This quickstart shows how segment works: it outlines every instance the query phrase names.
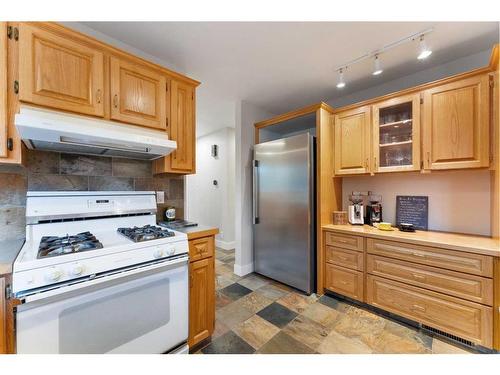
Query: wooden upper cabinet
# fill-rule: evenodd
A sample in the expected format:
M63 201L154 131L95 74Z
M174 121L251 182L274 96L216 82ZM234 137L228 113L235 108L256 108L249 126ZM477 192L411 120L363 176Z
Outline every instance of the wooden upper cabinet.
M24 102L88 115L103 116L104 112L104 60L103 53L76 39L65 37L25 23L20 23L19 28L19 99Z
M336 114L334 124L335 129L334 136L334 166L336 175L362 174L370 172L371 159L370 144L371 135L370 116L370 106L365 106Z
M390 172L420 170L420 164L420 93L408 95L395 98L378 103L372 106L373 112L373 172Z
M490 100L489 77L486 73L436 87L424 91L423 119L423 132L424 140L423 145L424 169L452 169L488 167L489 163L489 128Z
M166 81L166 77L159 72L147 68L115 57L110 57L110 80L111 102L111 119L138 125L165 130L167 125L166 94L167 88Z
M165 173L188 174L195 173L195 144L196 140L195 133L195 88L191 85L186 84L175 80L171 80L169 94L170 92L170 120L167 129L169 139L173 140L177 142L177 149L169 155L163 158L155 160L154 165L154 174Z
M8 156L7 144L8 132L8 123L7 82L8 81L7 74L7 67L8 63L7 58L7 33L5 32L7 27L7 22L0 22L0 39L0 158L4 158Z
M176 81L172 81L171 92L172 107L171 109L172 125L169 129L169 137L177 142L177 150L171 154L171 165L172 169L194 172L195 156L195 119L194 90L192 86Z

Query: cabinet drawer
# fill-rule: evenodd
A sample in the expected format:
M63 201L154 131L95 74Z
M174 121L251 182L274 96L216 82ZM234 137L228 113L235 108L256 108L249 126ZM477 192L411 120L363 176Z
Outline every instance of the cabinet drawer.
M368 255L367 260L367 272L374 275L384 277L451 295L457 297L484 304L491 306L493 301L493 283L492 279L436 268L378 256Z
M334 246L351 250L358 251L363 251L364 247L363 244L363 237L359 236L354 236L341 234L333 232L325 232L325 243L330 246Z
M462 300L434 292L373 276L367 275L367 303L377 307L427 325L472 341L477 344L487 347L492 347L492 308L471 302Z
M326 289L361 301L363 300L363 273L326 263Z
M493 269L493 257L476 254L435 248L398 242L375 239L371 238L367 240L367 252L372 254L405 260L421 264L439 267L446 269L478 275L492 277Z
M214 237L205 237L203 238L195 239L189 241L189 254L191 262L210 257L214 255Z
M364 259L364 253L340 248L327 246L325 252L326 262L338 265L347 268L360 271L363 271L364 267L363 257Z

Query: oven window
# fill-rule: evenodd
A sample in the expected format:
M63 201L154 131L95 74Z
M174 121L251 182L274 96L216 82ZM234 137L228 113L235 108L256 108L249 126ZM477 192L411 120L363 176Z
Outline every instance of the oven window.
M122 291L108 294L102 297L62 310L59 315L59 352L69 354L74 353L105 353L130 342L139 337L168 324L171 318L170 303L170 280L165 278Z

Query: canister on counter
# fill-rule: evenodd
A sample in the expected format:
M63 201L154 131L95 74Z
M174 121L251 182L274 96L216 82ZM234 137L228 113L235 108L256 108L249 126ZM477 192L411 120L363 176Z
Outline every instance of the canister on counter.
M333 224L336 225L344 225L348 224L348 218L347 211L334 211L333 214Z

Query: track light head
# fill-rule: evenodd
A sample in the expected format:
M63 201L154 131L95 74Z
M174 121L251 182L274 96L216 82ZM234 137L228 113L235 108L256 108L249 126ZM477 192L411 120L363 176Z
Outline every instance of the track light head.
M381 74L383 71L383 70L381 66L380 60L378 55L375 55L374 64L374 69L372 73L372 75L376 76L377 75Z
M425 41L424 36L425 35L421 35L420 37L419 48L419 54L417 58L417 59L421 60L425 59L431 55L432 54L432 50L429 49Z
M339 89L344 88L346 84L345 85L343 69L340 69L339 72L339 78L338 82L336 86Z

